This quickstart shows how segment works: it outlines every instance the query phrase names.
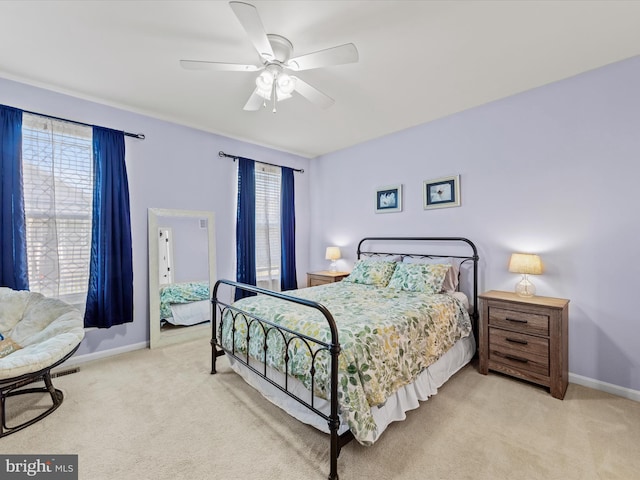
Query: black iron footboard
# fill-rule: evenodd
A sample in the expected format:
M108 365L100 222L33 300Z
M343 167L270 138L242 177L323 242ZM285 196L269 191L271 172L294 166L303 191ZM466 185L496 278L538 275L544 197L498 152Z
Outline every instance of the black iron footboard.
M212 374L216 374L216 363L217 357L225 354L232 357L254 373L328 422L330 434L330 480L338 480L337 461L341 447L350 441L353 437L350 431L338 436L340 421L338 411L338 359L340 351L337 328L333 317L326 307L316 302L248 285L226 280L218 280L215 285L212 298L213 310L213 320L211 344L212 350ZM222 284L245 291L269 296L308 307L320 311L327 321L331 335L331 341L327 342L296 332L265 319L256 316L219 299L218 291ZM309 351L312 358L309 373L311 380L311 396L309 402L294 395L289 389L288 379L289 365L289 347L294 342L302 343ZM316 365L320 352L327 352L330 359L330 390L329 394L330 414L327 415L314 406L314 388ZM283 385L269 376L267 366L268 345L267 341L270 335L280 335L285 344L283 361L286 368ZM262 342L258 345L263 352L262 371L251 365L249 347L251 340ZM236 350L236 334L241 335L238 331L238 326L243 324L245 329L246 352ZM231 346L223 345L223 331L225 327L231 329ZM260 328L263 337L251 337L252 328Z

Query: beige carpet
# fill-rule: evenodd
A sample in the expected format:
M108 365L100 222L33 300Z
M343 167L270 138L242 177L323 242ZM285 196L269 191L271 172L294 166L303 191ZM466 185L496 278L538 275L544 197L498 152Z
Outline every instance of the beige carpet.
M328 472L328 436L294 420L255 392L221 360L219 375L209 375L210 348L206 339L155 350L142 350L82 365L79 372L53 380L65 393L65 401L57 411L39 423L0 440L0 452L8 454L78 454L80 480L209 479L326 479ZM480 375L472 364L463 369L420 408L409 413L406 421L392 424L373 447L362 447L354 441L345 447L337 463L341 480L512 479L640 479L640 403L571 384L564 401L553 399L544 389L497 374ZM36 400L9 408L12 416L36 407Z

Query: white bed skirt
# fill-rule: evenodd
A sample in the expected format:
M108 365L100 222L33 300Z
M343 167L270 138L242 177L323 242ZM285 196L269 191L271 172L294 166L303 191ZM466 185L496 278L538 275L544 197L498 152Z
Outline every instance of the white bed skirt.
M372 408L372 414L378 427L374 440L374 443L392 422L405 420L407 411L418 408L420 401L424 401L436 394L438 389L452 376L472 359L477 346L472 335L460 340L436 362L422 372L413 383L401 388L386 401L384 405ZM266 398L295 418L324 432L329 433L328 422L260 377L259 377L233 358L228 356L231 367ZM310 393L296 378L288 377L288 391L310 403L311 401ZM328 416L330 411L330 402L315 396L313 406ZM266 376L284 386L284 374L268 366ZM262 363L252 361L250 365L262 372L264 367ZM348 430L348 425L341 423L338 433L342 434Z
M165 319L168 323L181 326L190 326L210 321L211 317L211 302L208 300L203 300L182 304L171 304L170 306L173 317Z

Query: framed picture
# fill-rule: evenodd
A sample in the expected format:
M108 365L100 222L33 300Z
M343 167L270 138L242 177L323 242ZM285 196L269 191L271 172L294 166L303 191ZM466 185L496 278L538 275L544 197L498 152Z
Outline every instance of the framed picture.
M400 212L402 209L402 185L396 185L394 186L389 186L381 187L376 190L376 205L375 209L376 213L381 213Z
M425 180L423 184L423 203L424 209L430 209L461 206L460 197L459 175L446 177L429 180Z

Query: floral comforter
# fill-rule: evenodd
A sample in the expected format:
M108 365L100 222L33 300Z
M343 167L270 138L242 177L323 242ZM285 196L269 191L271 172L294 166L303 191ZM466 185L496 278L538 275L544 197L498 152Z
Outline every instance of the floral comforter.
M168 284L160 287L160 319L172 318L171 304L179 304L190 303L196 301L209 300L209 284L206 280L205 282L188 282Z
M427 367L434 362L459 339L470 335L471 325L468 313L460 302L452 296L445 294L431 295L345 282L339 282L285 293L322 303L332 314L338 327L341 350L339 358L339 406L342 420L347 422L357 441L364 445L371 444L376 437L376 425L371 413L371 408L383 404L387 398L401 387L410 383ZM319 311L271 297L261 295L240 300L233 305L247 312L322 341L330 342L330 332L325 318ZM311 389L310 367L311 355L301 340L290 343L288 374L296 377ZM267 364L281 371L285 369L282 336L273 331L268 335ZM325 399L329 390L329 354L314 363L315 365L314 394ZM255 321L250 331L249 355L264 362L263 331ZM236 319L235 351L246 352L246 321ZM228 349L231 345L230 322L225 322L223 329L223 345Z

